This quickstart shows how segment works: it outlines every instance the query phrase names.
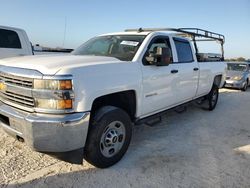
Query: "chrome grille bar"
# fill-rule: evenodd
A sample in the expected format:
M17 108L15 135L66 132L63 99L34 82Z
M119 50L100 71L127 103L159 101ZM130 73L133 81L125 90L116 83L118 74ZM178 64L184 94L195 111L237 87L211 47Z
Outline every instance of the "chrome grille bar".
M26 78L22 77L9 74L1 72L0 73L0 82L1 80L8 84L12 85L21 86L19 87L33 88L33 79L29 78Z
M25 96L19 94L15 94L11 92L5 91L7 92L0 92L0 99L4 99L2 101L8 100L7 101L15 103L20 105L24 105L30 107L34 107L34 102L33 98Z

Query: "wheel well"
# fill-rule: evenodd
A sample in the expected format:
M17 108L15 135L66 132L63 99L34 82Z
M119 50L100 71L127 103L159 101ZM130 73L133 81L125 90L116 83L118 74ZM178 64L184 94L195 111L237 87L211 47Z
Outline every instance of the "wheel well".
M97 110L101 107L106 106L114 106L122 109L126 112L127 112L133 122L135 120L136 106L136 98L135 91L131 90L127 91L119 92L102 96L95 99L92 105L91 112L91 114L95 114L96 110Z
M219 87L221 83L222 77L222 75L219 75L215 76L213 84L214 84Z

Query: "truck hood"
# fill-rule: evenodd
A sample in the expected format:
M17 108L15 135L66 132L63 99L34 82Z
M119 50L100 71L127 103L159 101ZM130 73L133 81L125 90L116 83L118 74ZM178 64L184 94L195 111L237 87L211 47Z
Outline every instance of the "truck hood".
M55 74L63 68L70 68L94 65L99 64L118 63L122 61L112 57L98 56L85 56L66 54L68 55L63 55L59 54L61 55L41 55L29 56L10 58L0 60L0 65L3 65L7 66L20 68L33 69L38 71L45 75L53 75Z

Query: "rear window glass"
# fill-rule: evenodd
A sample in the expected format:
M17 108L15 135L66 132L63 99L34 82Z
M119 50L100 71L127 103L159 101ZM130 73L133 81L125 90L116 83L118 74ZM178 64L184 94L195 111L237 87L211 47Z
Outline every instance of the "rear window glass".
M193 60L193 56L192 52L191 47L188 41L183 40L179 39L174 39L175 44L177 52L178 58L178 62L192 62Z
M21 47L20 39L19 38L17 33L13 31L2 29L0 29L0 48L13 48L20 49Z

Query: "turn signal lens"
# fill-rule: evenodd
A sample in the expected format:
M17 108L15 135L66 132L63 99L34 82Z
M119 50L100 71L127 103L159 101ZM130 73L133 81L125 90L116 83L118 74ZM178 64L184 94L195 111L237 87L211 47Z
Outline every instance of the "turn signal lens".
M59 100L58 103L58 109L71 109L72 107L72 100Z
M60 90L71 90L72 88L72 84L71 80L61 80L60 82L59 80L60 86Z

